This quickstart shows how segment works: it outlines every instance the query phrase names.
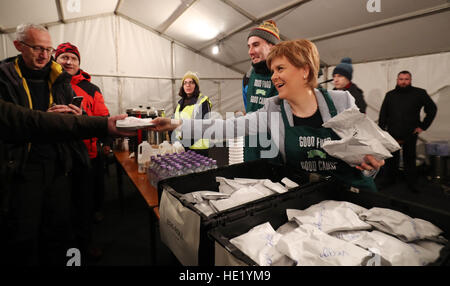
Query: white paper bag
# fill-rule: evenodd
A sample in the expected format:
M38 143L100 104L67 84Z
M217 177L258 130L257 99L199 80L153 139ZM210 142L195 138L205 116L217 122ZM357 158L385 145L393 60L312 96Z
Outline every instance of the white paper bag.
M439 236L443 232L441 229L430 222L419 218L414 218L402 213L391 209L374 207L367 211L359 214L360 218L380 231L393 235L405 242L410 242L425 239L434 239L438 240Z
M282 235L276 232L272 227L269 222L253 227L250 231L241 235L230 240L230 242L247 255L253 260L261 266L271 266L276 261L280 260L284 255L279 252L275 247Z
M311 206L304 210L287 209L286 213L289 221L293 220L300 225L312 225L317 228L326 233L329 233L337 231L370 229L371 225L361 220L358 216L358 212L362 213L365 209L357 205L347 202L335 201L331 200L327 200Z
M382 129L366 115L362 113L356 108L350 108L340 113L329 120L321 126L332 129L336 134L341 137L341 140L336 140L326 141L323 145L324 150L329 154L344 161L353 166L361 164L365 155L372 155L379 160L386 159L392 157L391 153L401 149L396 140L388 133Z
M359 266L370 256L370 252L352 244L333 237L321 231L317 228L311 225L302 225L282 236L277 243L276 248L280 253L284 254L297 262L297 266Z
M198 266L198 257L200 238L200 218L198 214L182 205L179 200L168 192L164 190L162 194L159 208L160 214L160 233L162 242L167 246L184 266Z

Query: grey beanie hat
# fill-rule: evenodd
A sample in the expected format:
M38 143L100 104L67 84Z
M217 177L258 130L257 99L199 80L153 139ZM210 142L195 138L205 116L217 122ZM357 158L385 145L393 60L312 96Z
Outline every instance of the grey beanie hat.
M353 69L352 66L352 62L351 58L347 57L346 57L342 59L340 64L337 65L333 71L333 75L335 74L339 74L346 77L347 79L352 80Z
M247 38L247 39L253 36L256 36L261 38L272 44L277 44L280 40L279 31L276 25L276 23L272 20L268 20L266 21L265 21L260 25L252 29L251 30Z

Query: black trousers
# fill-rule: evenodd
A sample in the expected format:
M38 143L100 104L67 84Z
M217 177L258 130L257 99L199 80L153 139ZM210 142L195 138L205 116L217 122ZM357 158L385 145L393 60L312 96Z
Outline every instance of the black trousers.
M11 191L8 204L8 210L5 215L5 219L0 231L2 242L0 246L1 258L0 264L20 266L53 265L65 265L67 259L66 255L67 249L71 247L72 236L70 222L70 181L68 175L63 173L55 161L43 161L38 163L31 163L27 164L24 174L15 178L9 187Z
M413 133L411 136L407 137L401 145L403 153L403 161L405 178L408 185L414 185L417 181L417 174L418 176L416 165L416 151L417 135ZM399 175L400 150L393 153L393 158L387 159L386 162L386 174L387 178L391 180L395 180Z
M94 195L94 199L93 212L102 211L104 203L105 195L105 159L103 154L99 154L96 158L91 159L91 165L92 167L90 179L92 180L92 183Z
M77 161L75 161L71 175L72 182L71 203L71 219L75 241L75 247L79 249L81 253L82 265L84 265L84 258L86 258L88 248L92 240L93 212L94 197L93 178L92 167L84 165Z

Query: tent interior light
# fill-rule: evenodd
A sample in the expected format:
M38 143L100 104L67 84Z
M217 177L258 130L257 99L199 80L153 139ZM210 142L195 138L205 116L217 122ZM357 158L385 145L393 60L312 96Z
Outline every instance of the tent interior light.
M219 53L219 48L218 44L217 44L213 46L212 48L212 52L215 56L216 55Z
M186 30L191 32L185 35L196 39L207 40L211 40L216 37L219 32L217 28L216 28L208 22L203 20L198 19L200 20L191 19L187 24L186 22Z
M81 11L81 1L79 0L68 0L66 4L67 11L71 13L80 13Z

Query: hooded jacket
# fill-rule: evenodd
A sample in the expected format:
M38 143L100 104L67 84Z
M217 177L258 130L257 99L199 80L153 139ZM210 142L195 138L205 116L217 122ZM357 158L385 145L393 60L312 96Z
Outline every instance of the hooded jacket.
M109 111L104 102L104 99L99 88L95 84L91 83L91 76L87 73L80 69L78 73L72 77L71 82L72 87L76 95L83 97L82 106L83 110L87 113L88 116L109 116ZM98 153L97 144L98 138L94 137L92 138L83 140L85 144L89 154L89 158L96 158ZM102 141L106 143L110 143L109 140L103 139Z

